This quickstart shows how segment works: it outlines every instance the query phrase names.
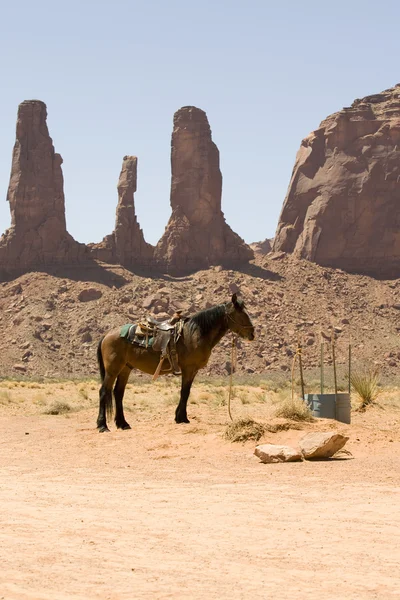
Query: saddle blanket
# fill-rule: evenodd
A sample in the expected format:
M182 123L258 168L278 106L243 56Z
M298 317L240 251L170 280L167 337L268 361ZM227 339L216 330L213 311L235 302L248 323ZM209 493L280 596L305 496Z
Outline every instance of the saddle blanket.
M128 343L135 344L141 347L147 348L152 347L154 340L154 336L150 336L143 334L137 324L131 324L129 323L122 326L120 330L120 337L124 338Z

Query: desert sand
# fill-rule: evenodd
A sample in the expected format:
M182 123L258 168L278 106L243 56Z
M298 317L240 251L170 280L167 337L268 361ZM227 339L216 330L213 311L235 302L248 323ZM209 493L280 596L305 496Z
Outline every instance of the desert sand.
M125 413L133 429L100 434L95 429L98 384L94 382L44 384L0 382L1 467L0 598L7 600L123 599L216 598L261 599L386 599L399 597L400 521L400 397L397 390L382 392L378 405L361 414L353 410L351 425L321 419L313 423L287 423L296 428L266 434L261 441L295 444L308 430L336 430L350 436L346 453L327 461L264 465L253 454L256 442L232 443L222 437L227 425L226 388L197 383L189 407L190 425L175 425L173 418L178 382L166 380L151 386L146 382L128 387ZM275 422L272 415L278 396L268 389L241 386L237 391L232 408L235 418L249 416L262 422Z

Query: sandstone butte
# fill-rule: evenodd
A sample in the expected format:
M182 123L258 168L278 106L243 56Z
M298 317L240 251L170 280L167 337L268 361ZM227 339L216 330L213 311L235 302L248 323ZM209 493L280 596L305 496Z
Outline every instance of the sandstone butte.
M124 156L118 184L118 202L116 212L115 228L112 234L105 237L101 243L90 245L92 256L106 262L118 263L127 267L144 266L150 266L152 261L153 247L145 241L142 231L137 221L134 203L134 194L137 188L137 156Z
M210 126L205 112L195 107L187 106L175 112L171 145L171 160L172 174L170 199L172 214L162 237L155 248L155 261L162 268L178 273L207 267L215 264L233 267L246 262L253 258L253 251L227 224L221 209L222 177L219 165L219 150L212 140Z
M42 101L32 100L21 103L19 107L16 131L16 140L13 151L11 174L7 197L10 206L11 218L11 226L0 239L0 273L12 270L27 270L31 267L61 263L74 263L82 259L87 252L85 246L75 241L66 230L64 193L63 189L62 158L55 151L46 123L47 115L46 106Z
M146 242L136 218L134 200L137 184L137 158L133 156L124 157L118 185L118 201L114 231L99 243L86 245L76 242L66 230L65 205L61 156L55 153L46 123L47 115L46 105L38 99L22 102L19 108L8 198L11 214L11 226L0 239L0 275L43 268L54 265L82 265L90 263L95 259L123 265L129 268L139 267L152 271L165 269L176 274L216 264L236 266L253 258L253 252L226 223L221 208L222 178L219 166L219 152L212 140L210 127L205 113L194 107L184 107L175 114L172 141L172 173L171 196L172 215L161 239L156 248Z
M400 83L381 93L355 100L352 105L326 118L314 132L304 139L298 152L291 179L279 221L273 247L273 251L283 251L322 265L379 277L398 277L400 268Z

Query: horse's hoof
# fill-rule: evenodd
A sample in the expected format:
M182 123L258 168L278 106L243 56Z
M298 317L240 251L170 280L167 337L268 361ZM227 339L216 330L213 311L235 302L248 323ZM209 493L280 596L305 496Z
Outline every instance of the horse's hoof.
M126 430L132 429L131 428L131 426L126 422L120 425L116 425L117 427L117 429Z
M98 428L99 433L110 432L109 428L106 426L102 426Z
M188 418L187 417L181 418L177 418L179 417L175 418L176 423L179 424L184 423L189 424L190 422Z

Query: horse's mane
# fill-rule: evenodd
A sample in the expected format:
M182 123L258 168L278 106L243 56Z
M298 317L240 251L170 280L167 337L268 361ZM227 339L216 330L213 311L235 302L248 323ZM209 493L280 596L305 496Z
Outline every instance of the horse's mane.
M188 319L188 326L191 331L198 327L203 335L207 335L216 325L226 313L226 308L224 304L222 304L200 311Z

